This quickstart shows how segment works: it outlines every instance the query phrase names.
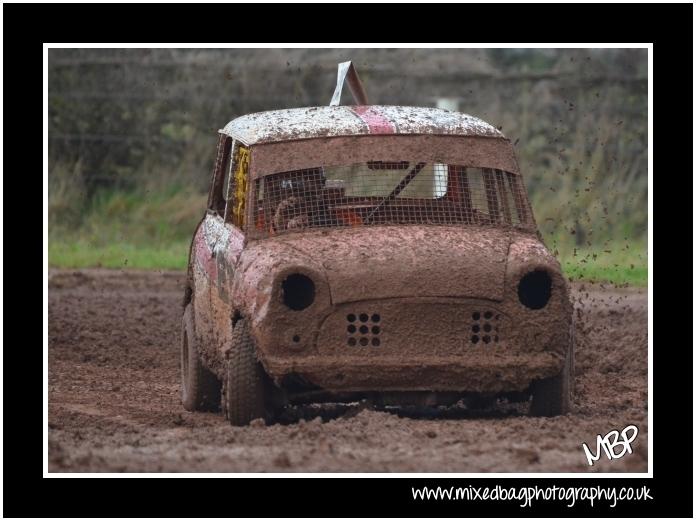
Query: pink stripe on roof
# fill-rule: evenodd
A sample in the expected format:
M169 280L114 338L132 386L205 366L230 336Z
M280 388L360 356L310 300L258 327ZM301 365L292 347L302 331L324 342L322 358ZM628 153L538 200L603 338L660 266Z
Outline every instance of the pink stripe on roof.
M349 109L356 114L362 121L368 125L370 135L371 134L391 134L396 133L396 128L395 124L380 112L377 107L371 106L354 106Z

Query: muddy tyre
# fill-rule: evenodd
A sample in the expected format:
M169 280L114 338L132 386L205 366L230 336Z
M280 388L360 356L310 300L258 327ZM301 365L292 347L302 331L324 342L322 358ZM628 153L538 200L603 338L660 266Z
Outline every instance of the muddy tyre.
M220 382L216 376L202 365L198 349L198 341L195 334L192 305L187 305L182 318L181 345L181 373L182 377L181 396L184 408L189 411L218 411L220 406Z
M570 410L574 384L575 360L575 339L574 324L570 329L570 339L568 351L562 372L557 376L537 381L532 385L532 399L530 409L530 415L535 416L544 416L548 417L567 414Z
M235 325L232 335L232 343L226 363L226 373L223 388L223 407L226 417L231 424L237 426L247 425L254 419L261 418L270 424L276 416L277 408L274 404L275 394L275 388L257 358L255 343L251 333L249 324L246 319L240 319Z

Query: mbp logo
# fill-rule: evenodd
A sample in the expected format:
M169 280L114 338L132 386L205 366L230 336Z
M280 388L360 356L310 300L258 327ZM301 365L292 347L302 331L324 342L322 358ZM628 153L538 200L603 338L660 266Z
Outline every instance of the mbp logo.
M582 445L589 464L591 467L599 458L603 449L609 460L622 458L627 453L632 454L632 449L631 444L638 434L638 428L633 425L629 425L619 434L618 430L614 430L608 433L604 436L598 435L596 443L596 454L593 454L589 448L584 442ZM614 448L621 445L621 452L617 453Z

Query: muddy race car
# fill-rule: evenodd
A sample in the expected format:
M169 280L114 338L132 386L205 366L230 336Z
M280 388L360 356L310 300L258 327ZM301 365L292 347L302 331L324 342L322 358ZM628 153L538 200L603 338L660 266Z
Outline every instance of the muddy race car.
M271 422L289 404L367 400L383 405L449 405L463 400L481 404L499 398L529 400L531 414L549 416L568 413L574 366L572 307L560 265L540 239L511 142L492 126L474 117L444 109L369 105L355 73L349 69L349 84L359 104L351 106L332 105L255 113L234 119L220 132L206 215L197 227L190 250L181 337L182 400L187 411L222 409L232 425L244 425L259 417Z

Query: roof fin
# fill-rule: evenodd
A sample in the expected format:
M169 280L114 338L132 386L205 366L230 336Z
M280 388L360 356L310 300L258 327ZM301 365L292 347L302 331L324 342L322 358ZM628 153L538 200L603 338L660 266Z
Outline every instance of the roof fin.
M351 61L338 63L337 84L329 106L336 106L340 105L341 96L343 85L347 77L349 88L357 105L368 105L367 96L361 81L354 66Z

